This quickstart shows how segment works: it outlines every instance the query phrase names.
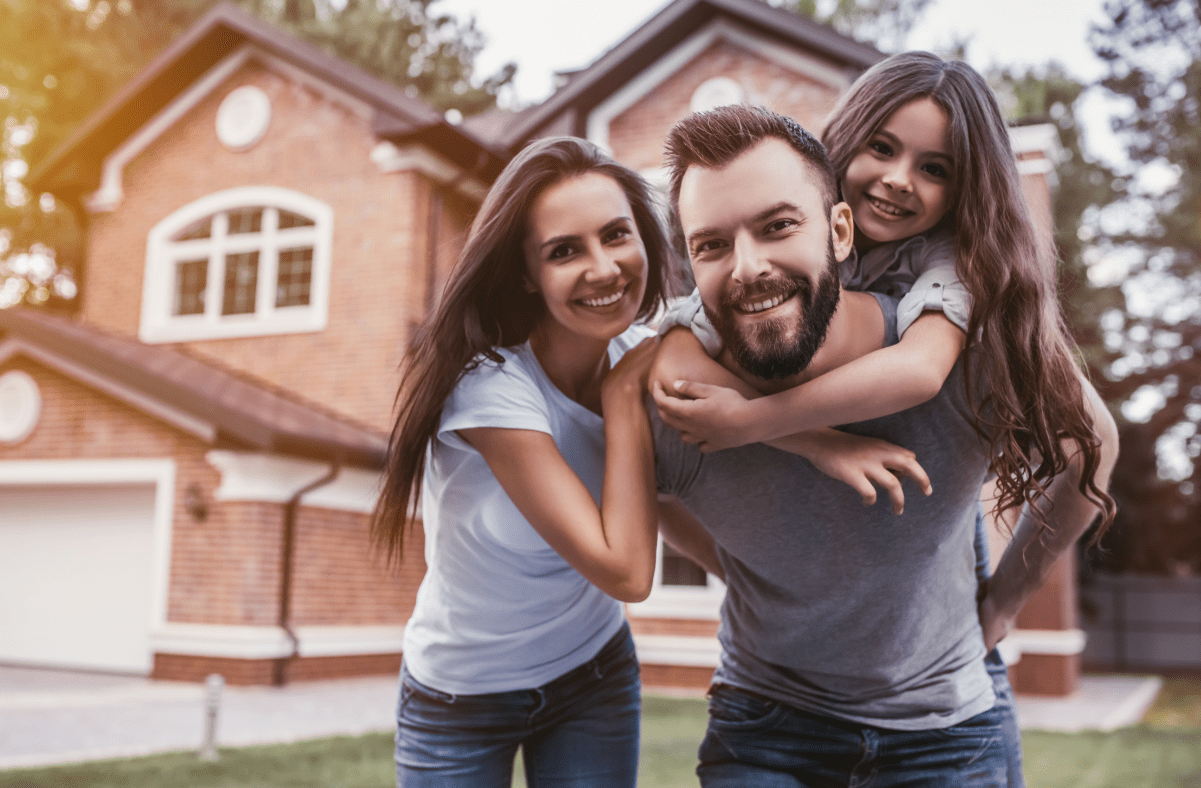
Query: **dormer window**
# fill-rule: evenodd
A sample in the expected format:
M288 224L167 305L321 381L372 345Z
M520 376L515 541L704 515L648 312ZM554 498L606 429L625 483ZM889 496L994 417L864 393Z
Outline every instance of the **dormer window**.
M326 326L333 211L325 204L300 193L272 187L248 187L212 194L176 211L153 228L149 234L140 337L146 342L166 342L316 331Z

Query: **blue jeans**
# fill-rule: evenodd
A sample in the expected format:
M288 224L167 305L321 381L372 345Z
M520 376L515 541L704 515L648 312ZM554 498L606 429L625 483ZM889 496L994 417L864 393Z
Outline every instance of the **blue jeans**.
M1022 764L1021 733L1016 715L1015 700L1008 676L1007 667L995 648L986 655L985 665L993 683L994 692L997 698L995 707L1002 715L1002 728L1006 746L1009 779L1008 788L1025 788ZM976 557L976 573L980 590L977 596L982 598L991 570L988 537L982 504L977 514L974 546Z
M994 708L950 728L915 731L888 730L815 715L740 689L721 684L712 686L709 698L709 725L699 752L700 764L697 770L703 788L832 788L836 786L856 788L1007 788L1006 755L1000 713Z
M510 788L516 751L521 746L527 782L531 788L617 788L636 785L640 727L640 675L631 634L625 625L593 659L538 688L476 695L458 695L442 692L417 682L402 665L395 755L398 787L479 788Z

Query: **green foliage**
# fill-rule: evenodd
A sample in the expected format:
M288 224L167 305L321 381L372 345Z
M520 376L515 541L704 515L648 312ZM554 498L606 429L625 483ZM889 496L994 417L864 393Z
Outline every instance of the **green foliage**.
M178 35L214 6L218 0L0 0L0 115L5 121L0 145L0 308L21 302L67 309L75 290L72 272L80 272L85 254L78 206L62 206L47 196L29 194L22 183L30 162L40 161ZM516 68L511 63L487 79L477 79L472 64L485 43L472 18L464 23L430 9L438 0L350 0L336 4L326 0L236 0L241 7L400 87L437 108L472 115L495 107L496 95L512 78Z
M785 5L797 13L828 25L844 35L863 41L870 42L882 51L893 52L902 50L908 33L920 18L931 0L795 0Z
M1201 570L1201 403L1201 102L1201 0L1123 0L1107 5L1109 20L1093 31L1091 44L1109 68L1100 84L1123 104L1112 121L1135 167L1124 194L1097 214L1096 254L1126 260L1129 273L1122 286L1128 298L1124 310L1113 310L1101 317L1108 356L1102 393L1133 419L1122 425L1122 452L1112 487L1119 504L1119 518L1107 543L1111 568L1173 573ZM1139 169L1170 173L1175 181L1150 187L1139 182Z

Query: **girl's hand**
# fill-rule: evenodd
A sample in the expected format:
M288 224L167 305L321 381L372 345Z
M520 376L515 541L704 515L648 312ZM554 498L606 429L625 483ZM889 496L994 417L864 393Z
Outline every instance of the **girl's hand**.
M684 442L697 444L701 452L710 452L757 442L758 438L753 433L752 414L749 401L734 389L694 381L680 380L674 383L675 396L670 395L657 380L652 388L652 394L664 422L679 431Z
M904 507L904 493L900 479L906 476L913 479L925 495L932 495L932 487L928 475L916 460L916 455L911 451L879 439L855 435L832 429L820 429L769 441L769 445L803 456L824 474L849 485L861 495L864 505L875 505L877 498L877 487L884 488L892 502L894 514L902 515Z

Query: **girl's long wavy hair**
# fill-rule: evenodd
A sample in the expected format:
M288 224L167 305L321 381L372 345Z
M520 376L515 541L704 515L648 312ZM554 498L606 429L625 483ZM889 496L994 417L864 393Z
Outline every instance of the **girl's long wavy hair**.
M927 52L909 52L891 56L872 67L856 81L834 109L822 136L840 183L853 159L895 111L912 100L929 97L946 113L955 197L943 224L954 236L956 273L971 295L972 306L967 335L966 380L979 431L990 443L998 491L997 512L1030 503L1045 528L1045 498L1050 480L1067 468L1070 452L1062 442L1078 446L1082 456L1081 492L1102 509L1102 521L1094 541L1114 519L1114 500L1095 483L1101 449L1079 380L1074 345L1064 323L1057 296L1055 252L1049 241L1041 242L1028 213L1006 125L991 89L976 71L963 62L947 61ZM980 382L987 383L988 394L978 402L975 393Z
M527 264L523 248L531 205L548 186L592 172L608 176L620 186L628 201L648 259L647 287L637 317L647 317L660 307L674 280L674 258L649 189L640 176L613 160L590 142L566 136L534 140L510 161L491 188L473 222L464 247L448 277L439 303L419 327L402 361L402 377L397 396L397 416L392 432L381 494L372 517L372 540L391 561L400 561L410 518L416 515L429 441L436 435L444 403L464 373L485 358L504 363L496 348L516 346L526 341L547 310L541 295L526 290Z

